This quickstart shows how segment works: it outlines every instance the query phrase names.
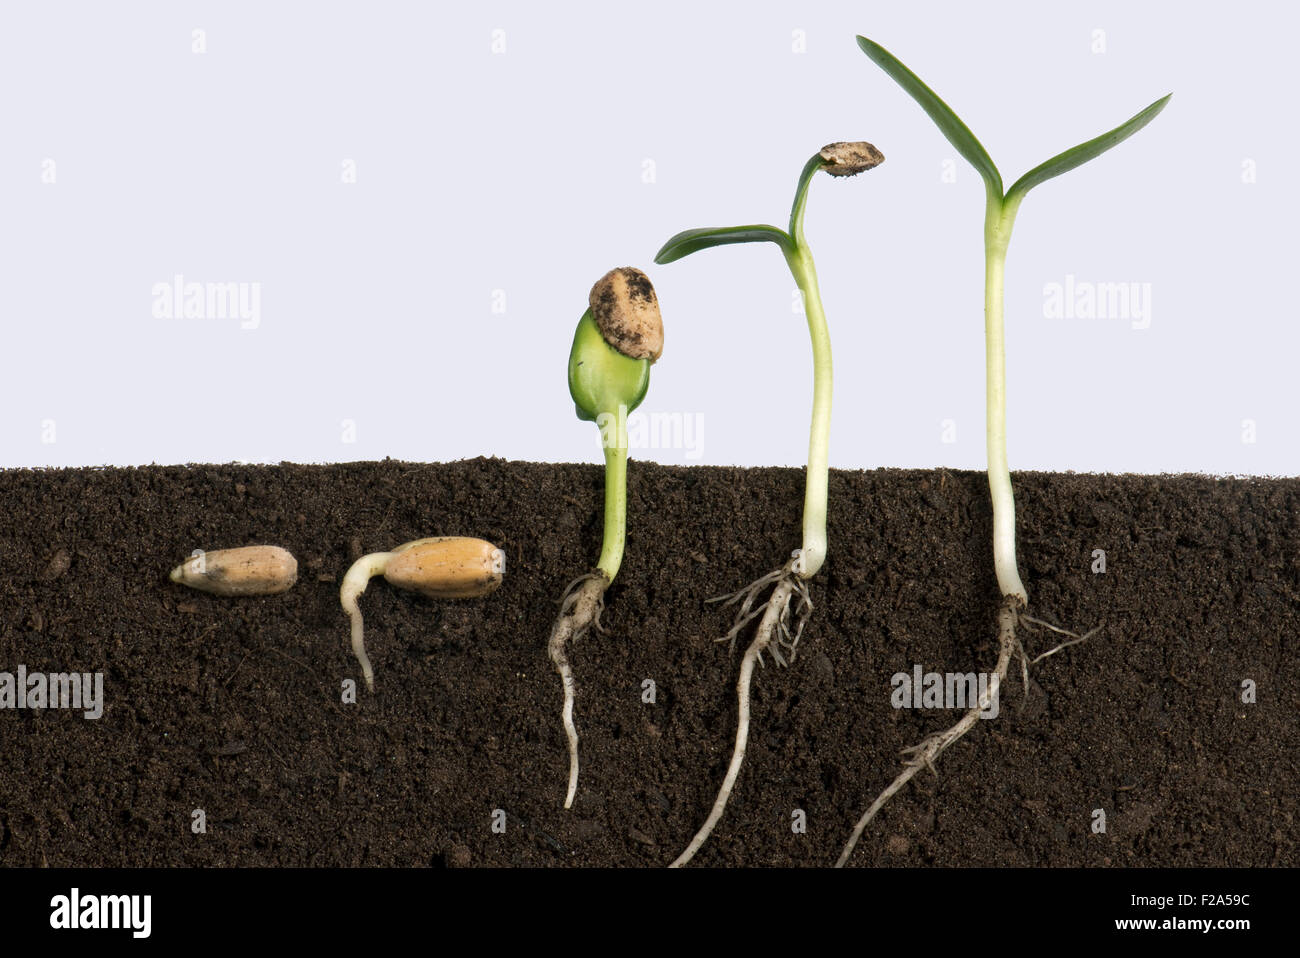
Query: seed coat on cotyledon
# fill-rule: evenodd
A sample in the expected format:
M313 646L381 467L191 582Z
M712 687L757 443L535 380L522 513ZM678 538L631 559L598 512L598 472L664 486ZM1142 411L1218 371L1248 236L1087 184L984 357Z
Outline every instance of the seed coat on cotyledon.
M663 325L656 294L651 282L644 272L634 267L621 267L611 270L595 283L589 294L589 308L601 335L610 346L629 358L647 360L653 364L662 356L664 341Z
M172 581L211 594L223 596L246 596L275 595L285 592L295 584L297 576L297 560L284 547L260 545L209 551L198 550L187 560L173 569L169 576Z
M340 601L352 624L352 649L361 667L368 691L374 690L374 674L364 643L364 624L358 601L373 576L382 575L391 585L416 592L428 598L446 599L475 598L488 595L500 586L505 572L505 553L490 542L472 537L430 537L406 543L389 552L374 553L363 556L354 563L345 576L340 589Z

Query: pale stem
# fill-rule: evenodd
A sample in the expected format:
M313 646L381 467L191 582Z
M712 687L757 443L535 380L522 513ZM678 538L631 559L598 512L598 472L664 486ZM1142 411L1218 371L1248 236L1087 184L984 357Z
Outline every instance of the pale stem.
M824 562L827 550L828 459L833 383L832 355L828 326L820 294L814 261L801 236L796 236L794 252L787 254L787 261L802 295L812 346L814 371L813 402L803 515L803 535L800 561L796 565L796 573L803 579L813 578Z
M1028 597L1017 568L1015 530L1015 506L1007 455L1005 355L1003 309L1005 260L1009 241L1019 203L1019 197L1005 203L989 194L985 230L986 274L985 301L986 361L986 411L988 474L993 513L993 547L995 571L999 589L1003 596L1013 596L1027 604Z

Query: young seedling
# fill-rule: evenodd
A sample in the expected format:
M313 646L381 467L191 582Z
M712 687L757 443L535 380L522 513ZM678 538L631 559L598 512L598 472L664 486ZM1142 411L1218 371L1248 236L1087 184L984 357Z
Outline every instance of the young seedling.
M565 646L580 639L593 627L602 632L603 596L619 572L626 542L626 473L628 448L627 415L641 403L648 389L650 367L663 352L663 328L656 295L648 276L633 267L611 270L594 285L589 295L589 307L579 320L568 364L568 383L578 419L595 422L600 429L605 459L604 531L602 549L596 568L573 581L565 591L548 643L549 654L562 680L564 696L562 719L568 744L570 770L564 808L572 808L579 776L578 736L574 720L575 682Z
M803 223L808 189L815 174L823 170L833 176L851 176L878 166L885 158L873 145L865 142L838 142L825 147L807 161L799 177L787 231L769 225L692 229L672 236L654 260L663 265L705 248L740 243L772 241L781 250L803 298L812 347L814 379L812 418L804 500L802 543L788 562L735 593L715 600L740 605L732 629L718 640L732 643L750 622L761 616L757 631L742 660L737 684L738 722L732 758L712 810L700 830L671 867L685 866L707 839L722 816L745 757L750 717L750 689L755 663L763 664L762 653L769 652L779 667L792 661L812 604L806 584L823 566L827 550L828 453L832 391L832 360L829 334L812 253L804 237ZM766 588L773 588L766 602L754 608ZM791 604L796 598L795 625L791 630Z
M221 596L248 596L281 594L292 587L297 579L297 560L285 549L275 546L249 546L240 548L209 551L196 550L191 557L170 571L170 580L197 590Z
M505 569L505 556L502 550L481 539L466 537L431 537L408 542L391 551L362 556L349 569L340 588L341 605L352 621L352 649L361 667L368 691L374 691L374 674L364 643L364 626L358 600L365 591L372 577L382 575L390 584L435 599L477 598L488 595L500 586Z
M1005 261L1014 222L1021 203L1030 189L1096 158L1143 128L1166 106L1172 94L1159 99L1116 128L1050 158L1027 173L1004 191L1001 175L983 146L950 108L911 71L881 46L861 35L856 39L863 52L919 104L951 144L978 171L986 186L985 247L986 414L988 474L993 510L993 556L997 583L1002 596L998 617L999 656L988 695L996 695L1014 654L1019 654L1027 688L1027 662L1016 635L1017 623L1047 625L1024 614L1029 598L1018 571L1015 537L1015 509L1006 448L1006 398L1003 317L1003 290ZM956 725L907 750L911 755L901 773L859 820L837 864L845 865L866 825L886 801L922 767L932 767L933 760L968 731L989 702L981 700Z

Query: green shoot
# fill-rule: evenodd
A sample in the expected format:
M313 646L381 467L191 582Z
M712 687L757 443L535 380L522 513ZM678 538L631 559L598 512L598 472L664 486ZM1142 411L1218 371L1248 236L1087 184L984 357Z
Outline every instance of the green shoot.
M549 642L549 654L561 677L564 690L563 723L569 748L570 772L564 808L572 807L579 777L578 738L573 716L576 686L566 652L566 643L580 639L593 626L599 631L604 595L621 567L626 541L627 496L626 489L628 443L627 416L642 402L648 389L650 365L660 357L663 344L663 329L656 296L649 279L640 271L626 266L609 272L591 289L588 309L578 321L568 364L568 383L578 419L595 422L600 429L605 460L604 527L601 554L595 569L575 580L566 591Z
M639 405L648 390L650 362L644 359L633 359L619 352L606 342L588 309L579 321L570 355L568 371L569 387L579 419L595 422L600 429L606 464L605 487L604 534L601 556L597 565L610 583L614 580L621 564L626 540L626 499L627 415Z
M827 549L826 526L829 440L833 374L830 338L812 253L804 237L803 220L809 186L815 173L823 169L835 176L851 176L879 165L885 158L869 143L835 143L824 148L807 161L799 179L791 211L788 232L768 225L694 229L678 233L666 242L654 259L657 264L666 264L703 249L736 243L773 242L779 247L802 294L812 346L814 370L814 394L803 517L803 543L794 569L803 580L813 577L824 563Z
M861 36L856 39L863 52L920 105L946 138L983 178L986 188L985 244L986 412L988 473L994 517L993 543L995 571L1000 592L1027 604L1028 594L1020 579L1016 557L1015 508L1007 457L1005 357L1003 321L1003 290L1006 254L1019 205L1032 187L1075 168L1116 146L1145 126L1166 106L1172 94L1159 99L1115 129L1054 156L1020 178L1004 193L1001 175L986 150L959 117L927 85L878 43Z

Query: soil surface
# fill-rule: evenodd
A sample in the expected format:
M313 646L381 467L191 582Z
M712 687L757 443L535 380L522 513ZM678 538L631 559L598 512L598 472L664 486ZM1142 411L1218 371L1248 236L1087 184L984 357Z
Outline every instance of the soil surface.
M711 641L731 627L730 612L703 600L736 589L783 563L798 543L803 470L630 465L627 559L606 598L605 630L572 648L583 770L574 809L562 809L568 765L560 719L561 687L545 653L558 598L599 554L602 469L484 459L461 462L0 471L0 672L103 672L105 709L98 721L69 710L0 709L0 863L25 866L206 865L281 866L665 866L705 820L730 756L736 721L735 683L742 650ZM1198 477L1017 474L1020 563L1034 615L1096 636L1034 665L1026 697L1015 666L995 719L983 721L889 803L859 843L852 865L1300 865L1297 783L1300 767L1300 481ZM892 707L894 673L988 671L996 658L988 492L982 473L882 470L830 474L830 558L810 587L815 608L792 667L757 670L748 756L724 818L694 863L708 866L831 865L861 812L899 770L899 750L956 721L957 711ZM480 535L508 554L505 584L487 599L433 602L375 580L361 601L378 690L365 694L336 593L351 559L429 535ZM168 582L167 572L193 551L261 543L284 545L299 559L299 583L280 597L214 598ZM1030 657L1057 644L1059 635L1021 630ZM342 701L347 679L359 685L355 705Z

